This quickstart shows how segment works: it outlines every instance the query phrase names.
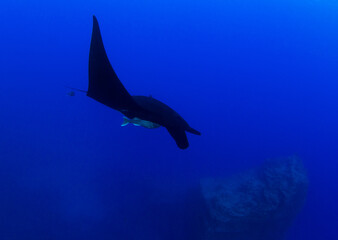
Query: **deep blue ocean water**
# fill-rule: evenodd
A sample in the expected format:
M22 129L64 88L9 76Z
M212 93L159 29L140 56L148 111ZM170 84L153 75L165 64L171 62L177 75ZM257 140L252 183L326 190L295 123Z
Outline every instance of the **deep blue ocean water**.
M186 223L195 220L183 218L182 196L196 186L202 177L225 177L260 164L266 159L296 154L302 159L307 170L310 184L306 203L288 233L287 240L312 239L336 240L338 236L338 175L338 2L334 0L275 0L271 1L189 0L70 1L4 0L0 3L1 36L0 41L0 76L1 82L0 107L0 240L71 239L116 239L131 240L198 239L186 234ZM188 134L190 146L187 150L180 150L164 128L151 130L133 126L121 127L122 115L79 92L73 97L67 95L69 86L86 90L88 83L88 59L93 13L98 17L106 50L112 65L126 88L134 95L151 95L169 105L184 117L202 136Z

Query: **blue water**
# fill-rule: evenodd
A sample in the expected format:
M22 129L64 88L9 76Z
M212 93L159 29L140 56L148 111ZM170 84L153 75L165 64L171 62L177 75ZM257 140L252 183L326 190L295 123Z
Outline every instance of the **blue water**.
M0 75L1 82L0 105L0 240L113 239L134 240L199 239L189 233L195 219L184 214L185 210L195 206L184 206L183 196L194 188L202 177L227 176L261 164L265 159L296 154L301 157L308 172L310 184L306 203L287 235L287 240L312 239L337 239L338 206L337 177L338 167L338 2L333 0L257 0L228 1L222 0L102 1L48 1L2 0L0 6L1 35L0 42ZM164 128L150 130L134 126L120 127L123 115L79 93L72 97L68 96L65 85L87 90L88 80L88 59L93 13L98 17L106 50L112 65L126 88L134 95L151 95L169 105L184 117L192 127L200 131L202 136L188 135L190 146L187 150L180 150Z

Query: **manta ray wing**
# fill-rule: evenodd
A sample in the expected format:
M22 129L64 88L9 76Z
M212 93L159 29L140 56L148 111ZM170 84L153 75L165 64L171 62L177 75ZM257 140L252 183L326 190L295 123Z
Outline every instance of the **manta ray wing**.
M92 34L89 57L89 84L88 88L87 95L97 101L109 107L124 113L128 111L138 111L140 108L138 104L136 103L120 81L112 67L107 56L103 43L100 31L98 22L95 16L93 16L93 27Z

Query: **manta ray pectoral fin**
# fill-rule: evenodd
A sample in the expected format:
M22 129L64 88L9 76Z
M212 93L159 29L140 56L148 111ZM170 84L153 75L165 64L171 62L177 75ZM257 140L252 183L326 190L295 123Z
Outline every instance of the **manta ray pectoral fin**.
M111 65L106 53L103 43L101 34L98 22L95 16L93 16L93 26L89 57L89 84L88 88L87 95L88 96L105 105L121 112L126 111L142 111L141 107L136 103L120 81Z
M167 128L167 129L170 134L174 139L177 145L180 149L184 149L188 148L189 144L186 134L184 129L178 128Z

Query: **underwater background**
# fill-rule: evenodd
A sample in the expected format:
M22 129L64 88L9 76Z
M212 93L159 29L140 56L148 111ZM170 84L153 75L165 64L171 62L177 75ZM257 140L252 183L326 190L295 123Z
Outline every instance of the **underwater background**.
M297 155L303 162L309 178L308 194L304 206L286 235L286 239L338 239L338 206L338 148L338 2L334 0L238 0L187 0L71 1L3 0L0 4L1 35L0 60L1 87L0 100L0 240L35 239L117 239L130 240L199 239L189 234L189 229L197 219L186 217L185 211L195 207L182 204L189 191L193 191L201 179L207 177L225 177L262 164L266 159ZM105 47L111 63L122 82L132 95L151 95L169 105L184 117L191 126L202 132L201 136L187 134L191 146L186 150L180 150L164 128L153 129L131 126L121 127L122 114L106 107L81 93L69 97L66 85L86 90L88 85L88 60L93 14L98 18Z

